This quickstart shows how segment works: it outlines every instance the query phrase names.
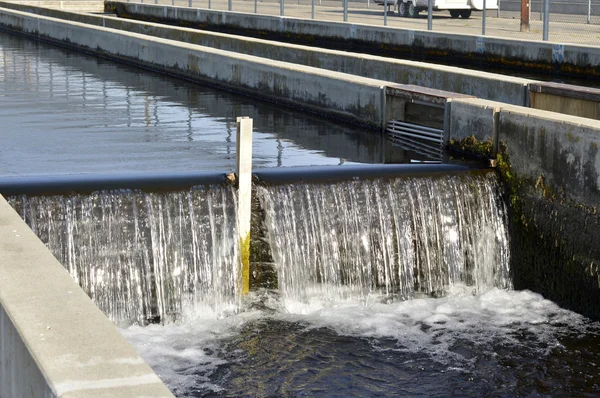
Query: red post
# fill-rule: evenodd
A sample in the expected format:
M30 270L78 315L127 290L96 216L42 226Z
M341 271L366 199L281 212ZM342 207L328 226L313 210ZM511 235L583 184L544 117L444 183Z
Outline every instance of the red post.
M530 0L521 0L521 18L520 31L522 32L526 32L530 31Z

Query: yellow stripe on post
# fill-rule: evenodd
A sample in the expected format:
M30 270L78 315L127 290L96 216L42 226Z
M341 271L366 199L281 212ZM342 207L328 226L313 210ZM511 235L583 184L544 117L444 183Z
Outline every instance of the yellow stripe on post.
M237 177L238 187L238 207L237 211L238 225L238 232L240 247L240 264L241 270L240 274L241 281L240 285L242 294L245 295L249 292L250 286L250 235L252 180L252 136L253 120L247 117L237 117L236 152Z

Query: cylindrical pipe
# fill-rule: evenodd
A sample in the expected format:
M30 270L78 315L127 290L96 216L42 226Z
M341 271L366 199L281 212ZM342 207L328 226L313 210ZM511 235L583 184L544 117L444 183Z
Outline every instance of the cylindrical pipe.
M228 11L232 11L232 0L228 0Z
M439 164L423 163L421 164L371 164L336 166L316 166L281 168L256 169L252 172L258 183L269 185L275 185L304 182L308 183L341 181L359 178L365 179L372 178L385 178L427 176L467 173L471 171L482 170L484 167L473 167L456 164Z
M192 6L192 0L189 0L188 3L188 7L191 8Z
M543 39L544 41L548 41L549 35L549 0L544 0L544 11L543 32Z
M588 0L588 7L587 20L587 24L590 24L591 16L591 0Z
M486 0L483 0L483 6L482 25L482 35L484 35L485 37L486 31L486 11L487 5Z
M189 188L193 186L204 186L224 184L227 180L224 172L163 172L159 173L95 174L20 177L0 177L0 194L5 196L20 195L52 195L76 193L89 193L104 190L121 190L125 189L151 191L162 190L173 190Z
M258 0L254 0L254 13L257 14L257 4Z
M315 20L315 0L311 0L311 19Z
M238 230L241 271L241 291L244 295L249 292L250 280L250 238L252 183L252 130L253 120L247 117L237 117L237 124L236 149L237 168L238 198L237 205Z
M284 16L284 0L280 0L280 16Z
M432 30L432 16L433 4L434 0L428 0L428 30Z

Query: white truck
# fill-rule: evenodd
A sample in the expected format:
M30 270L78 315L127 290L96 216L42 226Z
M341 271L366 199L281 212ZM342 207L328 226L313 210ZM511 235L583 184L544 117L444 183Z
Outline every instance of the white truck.
M374 0L376 4L388 7L388 12L392 13L394 11L401 17L409 17L413 18L417 16L419 12L428 10L428 1L433 1L432 7L434 11L448 10L452 18L461 18L466 19L470 17L473 9L479 11L483 10L483 0ZM494 10L498 9L497 0L486 0L486 9L490 10Z

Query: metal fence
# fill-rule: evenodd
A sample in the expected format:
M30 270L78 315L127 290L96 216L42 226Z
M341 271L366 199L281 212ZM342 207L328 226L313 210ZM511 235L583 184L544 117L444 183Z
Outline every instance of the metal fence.
M314 19L318 20L383 25L401 28L430 30L465 34L495 36L594 45L600 45L600 0L531 0L529 15L529 29L524 32L521 26L521 0L484 0L476 0L488 6L486 11L472 11L469 17L450 11L432 11L425 8L428 4L428 0L407 0L417 2L418 7L410 7L410 3L402 3L402 0L376 0L380 3L386 1L388 6L384 7L373 0L128 0L130 1L213 9L250 13Z

